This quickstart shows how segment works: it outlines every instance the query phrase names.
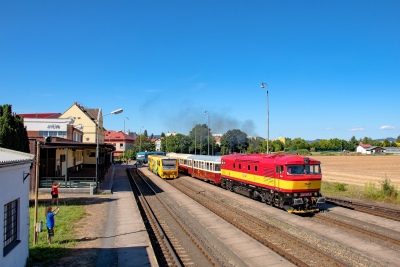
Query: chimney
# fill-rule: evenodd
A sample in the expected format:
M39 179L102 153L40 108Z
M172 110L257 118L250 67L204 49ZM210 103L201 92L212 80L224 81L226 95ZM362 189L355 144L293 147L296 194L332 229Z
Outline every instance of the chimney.
M74 105L77 105L77 102L74 102Z

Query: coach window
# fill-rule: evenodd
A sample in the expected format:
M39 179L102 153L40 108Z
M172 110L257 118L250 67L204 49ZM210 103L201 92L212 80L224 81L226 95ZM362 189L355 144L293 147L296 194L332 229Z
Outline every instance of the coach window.
M221 169L220 168L220 164L216 164L215 167L215 171L220 171Z

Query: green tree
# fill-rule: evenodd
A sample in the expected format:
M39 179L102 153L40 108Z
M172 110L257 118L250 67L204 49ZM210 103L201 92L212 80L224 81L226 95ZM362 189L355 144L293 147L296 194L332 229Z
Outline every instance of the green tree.
M147 130L144 130L144 134L142 134L146 137L148 137L148 135Z
M7 104L0 107L0 147L6 148L23 152L29 152L29 142L26 130L23 123L23 118L12 114L12 106Z
M396 142L400 143L400 134L397 138L397 141Z
M165 133L163 131L161 134L161 137L165 137Z
M383 142L383 147L390 147L391 145L389 140L385 138L385 140Z
M153 133L152 133L150 138L153 139L154 137Z
M248 145L247 134L243 132L238 129L234 129L226 132L221 138L221 146L223 146L226 148L228 148L230 153L236 152L245 151Z
M349 142L349 146L348 150L351 151L355 151L358 145L359 145L359 141L356 141L358 140L354 137L356 136L351 136L353 137L349 140L348 144Z

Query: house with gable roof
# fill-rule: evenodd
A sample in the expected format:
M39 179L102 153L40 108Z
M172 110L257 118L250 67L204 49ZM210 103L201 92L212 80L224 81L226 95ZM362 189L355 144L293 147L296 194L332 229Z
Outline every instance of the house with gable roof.
M70 118L74 119L73 125L76 127L82 125L83 139L83 143L97 143L97 125L99 128L99 143L104 143L104 132L103 123L102 112L101 108L94 109L92 108L88 108L84 107L76 102L66 111L58 117L63 119ZM96 120L99 118L99 121Z
M363 144L361 141L358 147L357 146L356 152L364 154L385 154L386 152L385 148L383 148L378 146L374 146L367 144Z

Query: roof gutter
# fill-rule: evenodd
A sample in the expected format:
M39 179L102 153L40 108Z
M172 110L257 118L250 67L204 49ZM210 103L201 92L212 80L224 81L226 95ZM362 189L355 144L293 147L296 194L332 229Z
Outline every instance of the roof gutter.
M36 160L35 160L31 159L33 160L28 160L15 162L5 163L0 163L0 168L5 167L18 165L23 164L36 162Z

